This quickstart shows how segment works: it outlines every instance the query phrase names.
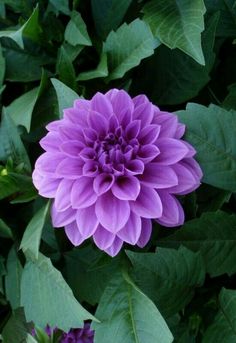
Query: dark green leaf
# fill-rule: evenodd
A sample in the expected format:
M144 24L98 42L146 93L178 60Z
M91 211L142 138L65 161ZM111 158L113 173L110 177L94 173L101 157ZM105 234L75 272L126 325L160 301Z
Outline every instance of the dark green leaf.
M103 52L107 54L109 71L110 73L107 80L111 80L123 77L126 72L139 64L141 60L153 54L155 45L153 36L149 28L143 21L137 19L128 25L125 23L115 32L112 31L108 36L103 46Z
M226 273L230 275L236 272L236 267L235 263L236 255L236 216L228 214L224 212L218 211L219 212L205 213L199 218L186 222L181 229L166 238L159 241L158 244L162 246L173 247L178 248L181 244L194 251L200 251L205 262L207 272L214 277Z
M5 60L3 56L2 51L1 44L0 47L0 88L2 87L4 79L5 73Z
M105 38L110 31L114 30L118 27L122 20L132 0L118 0L120 1L112 0L92 0L92 11L97 32L101 38Z
M205 8L203 0L196 0L193 2L182 0L161 0L157 1L153 0L145 5L143 9L144 15L144 19L150 26L155 36L171 49L178 48L204 66L205 62L201 46L201 33L204 29L204 18Z
M231 85L230 84L228 91L229 89L229 93L225 99L222 105L224 105L222 106L228 110L232 109L236 110L236 83Z
M79 12L73 11L71 17L71 19L67 25L65 31L65 40L73 46L79 45L86 46L91 46L92 44L88 34L86 26Z
M69 4L69 0L49 0L49 3L54 7L56 12L60 11L61 12L67 15L71 14L70 13Z
M22 308L20 308L15 311L14 311L12 315L5 326L2 332L2 335L5 343L20 343L25 342L26 337L29 330L25 317L24 312Z
M168 317L176 313L186 306L190 301L194 294L194 289L201 286L203 284L205 276L204 264L200 253L196 254L189 250L181 246L179 250L160 248L157 249L156 253L135 253L128 251L127 253L134 267L133 272L137 285L156 303L158 308L164 316Z
M153 342L170 343L173 341L173 337L160 313L151 300L140 291L132 282L127 275L121 275L117 274L108 285L102 297L97 309L96 314L101 323L94 323L93 326L95 330L95 343L142 343L149 343Z
M69 87L72 87L70 88L75 89L76 85L76 80L75 71L72 63L66 51L62 45L58 52L56 68L58 76L59 74L59 79Z
M188 104L185 111L180 111L177 113L180 121L186 124L187 128L185 136L186 140L194 146L197 151L197 158L203 171L203 182L219 188L231 191L236 191L236 117L235 113L229 112L217 106L213 105L206 107L195 104Z
M56 326L65 331L67 331L72 327L79 327L83 326L83 320L90 319L94 319L94 317L81 306L74 297L72 292L59 271L52 266L51 260L40 254L38 260L34 261L28 261L23 271L21 287L21 305L24 306L27 321L34 321L34 323L40 327L44 327L48 324L51 326Z
M107 57L107 55L106 54L102 54L101 59L96 69L89 71L87 71L80 73L77 79L77 80L82 81L94 79L108 76Z
M13 236L12 237L12 232L9 226L1 219L0 220L0 237L7 238L12 238Z

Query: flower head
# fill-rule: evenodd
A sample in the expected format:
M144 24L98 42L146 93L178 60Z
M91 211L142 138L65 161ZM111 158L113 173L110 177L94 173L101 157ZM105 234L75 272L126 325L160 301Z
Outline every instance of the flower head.
M61 338L60 343L93 343L94 333L94 331L90 330L90 324L86 322L83 329L71 329L68 333L64 333Z
M186 194L194 190L199 186L202 175L201 169L193 157L196 153L192 146L181 139L185 130L185 126L179 123L176 115L162 111L150 102L145 95L139 95L132 99L124 90L113 89L105 94L96 93L91 100L77 99L72 108L65 109L63 119L50 123L47 127L49 133L39 142L46 152L38 158L33 175L33 181L42 196L54 199L51 212L54 227L65 227L65 232L72 243L76 246L80 245L86 238L92 237L97 246L112 256L116 255L122 247L123 242L142 247L149 241L152 228L151 219L155 219L162 225L169 227L181 225L184 221L184 212L176 196Z

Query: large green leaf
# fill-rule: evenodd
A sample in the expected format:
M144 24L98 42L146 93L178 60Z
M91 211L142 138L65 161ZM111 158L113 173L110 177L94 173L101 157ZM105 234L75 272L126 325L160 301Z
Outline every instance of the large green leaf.
M219 298L219 305L220 309L213 323L206 331L203 338L203 343L234 343L236 340L236 290L228 290L223 288L220 293Z
M170 105L182 103L196 96L203 87L209 82L210 78L209 74L212 69L215 59L215 55L213 50L215 39L215 32L219 17L218 12L206 21L206 29L202 35L202 45L205 58L205 66L200 65L190 57L177 49L171 50L163 45L156 50L153 56L142 63L140 70L135 77L132 84L132 91L135 93L145 93L153 101L159 105ZM142 75L142 82L139 82L140 75ZM150 75L152 75L152 82L150 82ZM154 82L157 86L153 87Z
M171 49L178 48L204 66L205 62L201 46L201 33L204 29L204 18L205 8L203 0L188 1L184 0L153 0L145 5L143 9L144 15L144 19L150 26L155 36Z
M152 343L154 342L169 343L173 342L173 337L160 313L151 300L140 291L132 282L127 275L123 275L117 274L108 285L101 299L96 312L96 316L102 323L94 323L93 326L95 330L95 343Z
M42 93L45 87L47 78L45 73L43 71L41 82L40 81L40 86L33 89L26 93L25 93L18 98L13 101L7 108L6 106L6 111L11 117L16 125L21 125L25 127L28 132L30 131L31 123L32 116L35 105L39 97Z
M14 246L10 251L8 256L7 263L7 273L5 279L6 296L9 301L11 305L12 309L16 309L20 307L20 285L22 273L23 268L17 256L17 254Z
M203 284L205 276L205 270L203 261L201 256L198 252L197 254L181 246L179 250L160 248L157 249L156 253L136 253L129 251L127 253L134 267L133 272L134 277L138 286L156 303L158 308L164 316L168 317L176 313L186 306L190 301L194 294L194 289L201 286Z
M65 268L66 278L76 297L81 301L85 301L93 305L98 303L107 284L112 277L113 273L118 269L119 263L119 258L113 259L107 256L97 249L94 249L89 246L88 247L75 249L65 254Z
M58 53L56 67L57 73L59 77L59 79L69 87L73 89L77 88L76 87L76 79L74 67L70 59L68 54L63 46L62 45L58 51Z
M34 323L40 327L44 327L48 324L51 326L56 326L65 331L67 331L72 327L79 327L83 326L83 321L87 319L96 319L78 303L69 287L58 270L54 268L49 258L46 258L44 255L40 254L38 260L32 261L28 261L23 271L21 286L21 304L24 308L27 321L34 321Z
M22 249L24 253L29 254L36 259L38 258L39 253L39 249L41 238L42 232L45 222L49 207L49 202L38 211L37 212L30 221L26 228L21 242L20 249Z
M155 45L154 39L152 34L148 26L144 22L139 19L136 19L128 25L125 23L115 32L112 31L108 36L103 46L103 52L107 54L109 71L110 73L107 80L111 80L123 77L123 76L127 71L136 66L141 62L141 60L153 54Z
M73 107L73 101L79 98L79 95L70 88L67 86L62 82L56 79L52 78L51 81L53 85L56 92L58 101L59 113L60 117L64 116L63 115L63 109L71 107Z
M20 343L25 342L25 340L29 331L29 328L26 322L24 312L22 308L20 308L13 312L10 318L6 324L2 332L2 335L5 343Z
M224 212L218 211L219 212L205 213L199 218L186 222L180 230L164 239L159 240L158 244L162 246L174 247L175 248L181 245L183 245L194 251L200 251L205 262L207 272L212 276L217 276L226 273L230 275L236 272L236 267L235 263L236 255L236 216L228 214Z
M231 191L236 191L236 117L235 113L224 110L224 109L214 105L207 107L195 104L188 104L186 110L177 112L179 118L187 127L185 137L186 140L194 146L197 151L196 159L198 160L203 171L203 182L219 188Z
M65 31L65 40L69 43L74 46L79 45L89 46L93 45L89 37L86 26L79 12L73 11L71 17L71 19L67 25Z
M96 29L99 35L104 39L110 31L114 30L118 27L122 20L132 0L92 0L92 11Z
M6 161L10 158L14 160L15 165L22 165L22 169L26 170L27 172L31 172L31 167L29 159L16 127L12 120L7 113L3 113L1 125L0 130L0 161Z
M9 31L0 31L0 37L5 37L13 39L23 50L24 46L23 37L29 38L33 40L33 41L37 41L39 38L42 31L38 23L38 17L39 13L38 6L37 6L30 17L23 26L22 26L16 31L11 30Z

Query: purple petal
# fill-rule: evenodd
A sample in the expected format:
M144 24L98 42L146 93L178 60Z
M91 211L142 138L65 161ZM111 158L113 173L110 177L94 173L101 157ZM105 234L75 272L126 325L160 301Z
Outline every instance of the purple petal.
M178 184L175 186L168 189L168 192L176 194L183 195L189 193L198 187L200 183L198 178L185 166L180 162L180 163L174 165L173 168L178 178Z
M98 162L91 160L87 160L89 161L86 161L83 167L83 176L86 176L93 177L97 175L98 175L99 171Z
M71 242L74 246L79 246L85 239L81 234L77 226L77 225L76 221L72 222L72 223L65 226L65 232L67 236Z
M62 141L58 132L49 132L45 137L40 140L40 144L42 148L46 151L51 152L59 152L59 147L62 142Z
M163 206L163 213L161 217L157 219L157 222L162 225L169 227L173 227L181 225L184 223L184 213L182 207L179 202L175 197L164 191L159 191L159 193Z
M178 184L178 180L177 176L175 172L171 167L167 166L161 166L157 163L150 163L146 165L146 166L143 174L139 176L139 179L141 183L149 187L158 188L156 189L168 188L174 186Z
M58 212L64 211L70 207L71 207L71 201L70 197L73 184L74 181L72 180L63 179L60 183L57 190L55 197L55 207Z
M83 130L76 125L74 124L68 124L59 127L59 132L61 137L63 141L74 140L84 142Z
M127 201L117 199L110 191L99 197L96 203L95 208L96 214L101 225L106 229L113 233L118 232L125 225L128 220L130 213L130 209L129 202Z
M97 199L97 196L93 188L93 179L89 177L84 177L84 176L74 182L71 193L71 199L72 207L78 209L89 207L95 203Z
M64 154L60 152L56 153L46 152L39 157L35 164L35 168L38 169L38 170L43 177L44 175L50 177L50 175L54 177L55 177L55 172L58 165L65 159L65 155Z
M102 250L104 250L110 247L114 240L116 236L112 233L100 225L99 224L94 234L93 235L93 239L96 245Z
M154 113L154 109L153 104L148 101L147 103L144 103L136 107L135 108L133 114L133 119L141 120L142 124L142 127L144 127L148 125L152 122Z
M141 125L141 121L139 120L135 120L131 122L130 122L126 128L125 130L125 134L127 139L130 140L134 138L136 138L139 133Z
M142 185L140 193L136 201L130 201L131 210L138 215L145 218L157 218L161 217L163 208L162 207L162 203L160 198L158 194L154 189L143 186Z
M125 168L128 173L132 175L142 174L144 170L144 163L142 161L135 159L137 160L134 160L130 161L125 164Z
M80 99L76 99L73 104L73 106L75 109L89 111L91 107L91 102L90 100Z
M192 158L187 158L182 161L181 162L182 166L183 165L191 171L195 176L200 181L203 176L202 170L201 169L198 163Z
M175 137L176 132L178 123L178 119L177 116L167 112L161 112L161 114L158 113L158 114L154 116L154 123L160 125L161 127L159 138L164 138L162 137L168 138L166 137L171 138Z
M146 96L147 95L142 94L140 95L139 95L135 97L132 99L135 106L135 108L139 106L139 105L146 104L150 101L149 100Z
M84 137L87 143L92 143L96 141L98 137L98 135L96 131L94 129L90 128L87 128L83 130Z
M125 226L117 233L117 236L124 241L130 244L135 245L139 239L141 232L141 219L139 215L138 217L135 213L131 212L130 215L129 219Z
M136 200L140 191L140 183L136 177L129 175L131 176L121 176L116 179L111 189L114 196L121 200Z
M184 124L178 123L176 131L174 138L178 139L182 138L183 134L184 136L185 130L186 128Z
M113 132L114 133L117 128L118 126L119 128L119 122L116 116L114 115L112 115L109 119L109 123L108 128L109 126L109 132Z
M118 94L119 90L117 89L113 89L109 90L109 91L105 93L106 98L110 100L111 101L113 101L116 95Z
M123 244L123 241L117 237L115 237L115 239L111 246L109 248L105 249L104 249L106 253L113 257L117 255L121 249Z
M46 129L49 131L58 131L59 127L62 125L64 125L65 121L64 119L59 119L61 120L56 120L51 122L46 125Z
M149 125L142 129L138 137L139 142L142 144L151 144L155 142L158 137L160 132L160 128L162 128L158 125L157 125L151 124L153 125Z
M32 175L33 183L38 190L40 195L49 198L54 198L59 184L61 180L59 179L54 179L46 177L41 176L37 169L35 169Z
M113 110L117 117L120 123L123 116L122 117L122 113L128 112L131 113L133 112L133 108L134 108L133 102L130 96L123 90L119 90L112 98L111 101L113 108Z
M84 161L91 160L92 160L96 157L96 153L94 149L89 147L84 147L86 148L82 149L79 155Z
M90 127L96 131L99 135L106 135L108 128L108 123L104 116L97 112L93 111L90 111L87 119L89 126Z
M78 179L82 174L82 169L84 162L79 159L76 159L67 157L59 164L56 170L56 176L58 177L70 179Z
M156 161L160 164L166 165L170 165L174 164L178 162L182 159L189 153L189 149L188 148L182 141L170 138L162 138L157 140L157 145L160 151L160 153L156 159Z
M83 143L79 141L71 140L72 141L67 141L61 144L60 149L63 152L67 155L73 157L78 157L80 152L84 147L84 145Z
M54 202L51 208L51 210L52 222L54 227L61 227L67 225L71 223L75 220L76 214L76 210L69 208L66 210L62 212L58 212L55 207L55 206Z
M148 145L141 146L140 150L139 148L138 156L140 159L146 163L150 162L151 161L160 154L160 151L157 146L152 144L148 144Z
M105 95L99 92L95 94L91 100L91 106L92 110L93 110L100 113L101 114L106 118L109 118L113 113L113 108L110 101L109 101Z
M110 174L103 173L99 175L94 179L93 185L94 191L98 194L96 195L100 195L107 192L112 186L114 182L114 176Z
M150 239L152 231L152 223L150 219L148 219L142 218L142 225L141 234L139 239L137 243L137 245L141 248L142 248L147 244Z
M84 238L87 238L93 235L98 225L98 220L95 214L95 207L94 205L83 209L81 209L77 210L77 214L76 219L79 231Z

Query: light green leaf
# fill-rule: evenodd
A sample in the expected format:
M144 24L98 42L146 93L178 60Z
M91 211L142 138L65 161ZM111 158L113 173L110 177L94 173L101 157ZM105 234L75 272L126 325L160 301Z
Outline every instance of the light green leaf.
M108 76L107 57L107 55L106 54L102 54L101 59L96 69L89 71L87 71L80 73L77 79L77 80L82 81L94 79Z
M73 88L71 89L75 89L76 85L76 80L75 71L72 63L64 47L62 45L58 51L58 53L56 65L56 70L60 80L67 85L67 86Z
M151 300L138 289L132 282L127 275L121 275L117 274L107 286L98 306L96 313L97 318L101 319L101 323L93 323L93 327L95 330L95 343L149 343L153 342L170 343L173 341L173 337L160 313Z
M148 26L144 22L139 19L136 19L128 25L125 23L115 32L110 32L103 46L103 53L107 54L108 61L108 65L110 73L107 79L111 80L123 77L126 72L132 68L140 64L141 60L153 54L155 42L152 34Z
M0 37L5 37L13 39L23 50L24 46L23 37L25 37L29 38L34 41L38 40L42 31L38 23L38 17L39 13L38 6L37 6L30 17L22 27L16 31L11 30L5 31L0 31Z
M73 46L80 45L85 46L89 46L93 45L89 37L86 26L79 12L73 11L71 17L71 19L67 25L65 31L65 40Z
M1 125L0 130L0 161L7 161L8 158L12 158L14 163L17 165L23 164L23 170L30 172L31 171L31 167L29 159L23 144L21 140L17 129L11 118L10 118L8 114L3 112Z
M61 12L67 15L71 14L70 13L69 4L69 0L49 0L49 3L54 7L56 12L60 11Z
M196 254L189 250L181 246L179 250L160 248L157 249L156 253L134 253L130 251L126 251L133 265L133 274L137 284L144 292L149 297L156 303L158 308L164 316L169 317L184 308L190 301L194 294L194 289L201 286L203 284L205 276L205 270L203 261L200 253Z
M206 331L203 338L203 343L234 343L236 340L236 290L228 290L223 288L220 293L219 298L219 305L220 309L213 323Z
M40 253L37 261L28 261L23 271L21 287L21 304L24 308L27 321L32 321L40 327L44 327L48 324L51 326L55 326L67 332L72 327L83 327L83 320L90 319L97 320L78 303L69 287L58 270L54 268L50 260L41 254Z
M63 115L63 109L71 107L73 107L73 101L79 98L79 95L70 88L67 86L62 82L56 79L52 78L51 81L53 85L57 95L59 110L59 114L61 118Z
M236 260L236 216L225 213L225 212L218 211L214 212L205 213L199 218L194 219L185 223L182 228L172 235L164 239L158 241L158 245L175 248L183 245L194 251L200 251L205 262L207 272L213 277L226 273L230 276L236 272L235 258Z
M27 343L37 343L37 342L32 335L28 334L27 333L26 342Z
M30 221L25 230L21 243L20 247L26 255L30 254L33 258L38 259L39 252L39 248L41 239L42 232L45 222L49 207L49 202L39 210L33 217Z
M204 65L205 63L204 57L201 46L201 33L204 29L204 20L205 8L203 0L195 0L194 2L183 0L153 0L145 5L143 9L144 15L144 19L150 26L154 34L160 41L171 49L178 48L193 58L200 64Z
M5 58L3 57L1 45L0 46L0 88L2 87L4 79L5 73Z
M10 251L8 255L7 264L7 273L5 279L6 296L11 305L12 309L16 309L20 307L20 285L22 273L23 268L22 267L17 255L15 248L13 247Z
M176 112L179 118L187 127L185 137L186 140L194 146L197 151L196 159L198 160L203 171L203 182L219 188L231 191L236 191L236 117L235 113L226 111L224 109L214 105L207 107L200 105L189 103L185 111Z
M120 24L127 10L131 3L131 0L92 0L91 5L92 3L92 11L96 29L98 33L101 38L105 38L110 31L116 29Z
M13 238L12 232L10 227L1 219L0 220L0 237L7 238Z

